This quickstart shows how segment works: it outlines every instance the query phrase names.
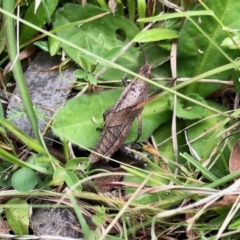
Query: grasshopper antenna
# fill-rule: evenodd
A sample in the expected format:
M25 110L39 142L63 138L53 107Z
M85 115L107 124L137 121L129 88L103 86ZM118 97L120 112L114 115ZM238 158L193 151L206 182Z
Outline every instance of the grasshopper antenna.
M145 61L145 65L149 65L149 62L146 52L141 44L139 44L140 47L143 53L143 54Z

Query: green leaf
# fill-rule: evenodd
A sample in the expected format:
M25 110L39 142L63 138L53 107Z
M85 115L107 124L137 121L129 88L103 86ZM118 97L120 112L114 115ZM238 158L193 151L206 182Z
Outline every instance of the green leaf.
M178 32L174 30L170 29L162 28L156 28L152 29L138 33L134 38L134 41L137 42L143 43L146 42L152 42L164 40L175 39L179 37Z
M202 175L211 181L214 182L219 179L215 176L200 163L195 159L187 153L183 153L185 154L181 154L181 156L194 165L202 174Z
M140 30L131 22L125 18L116 14L117 15L108 14L101 18L84 24L78 27L76 26L65 29L57 33L57 35L83 48L87 49L90 42L93 49L92 50L95 54L100 53L103 55L117 47L124 47ZM83 6L71 4L65 4L63 8L59 9L56 13L55 18L54 27L57 27L77 21L89 18L102 13L105 13L106 11L97 7L90 5ZM121 56L117 61L121 66L124 66L131 70L136 71L138 70L138 62L139 50L138 52L132 47L128 52ZM115 79L121 79L125 74L118 70L110 68L101 77L104 79L110 80ZM73 60L79 64L79 52L63 43L62 47ZM95 70L94 75L102 69L101 63L97 67ZM103 40L99 43L99 38L104 40L104 46L103 44ZM101 51L99 52L99 46L103 46ZM122 39L121 31L125 37Z
M210 228L214 229L215 228L220 228L227 217L227 212L222 212L221 215L216 217L209 221L209 223L208 223ZM230 226L229 224L229 227L231 230Z
M146 1L144 0L137 0L137 5L138 15L140 18L144 18L146 13L147 8L146 3ZM143 23L139 23L140 28L142 29L144 28L144 24Z
M56 169L53 176L53 180L51 184L58 185L60 185L64 183L65 182L69 188L72 188L74 185L74 189L71 190L77 191L81 191L82 189L82 188L79 184L76 188L75 186L78 182L79 180L75 173L71 172L73 171L66 170L62 168Z
M67 170L66 171L65 181L67 185L67 186L73 190L74 191L79 191L79 193L82 189L82 186L78 184L76 187L76 185L79 181L78 177L77 176L74 172Z
M136 5L135 1L129 0L127 0L128 11L129 15L129 19L134 22L135 20L135 15L136 9L135 5Z
M97 46L97 55L102 56L103 55L104 43L105 43L104 36L101 34L99 34L99 36Z
M32 43L40 49L46 52L49 52L49 45L48 41L35 41L37 42Z
M81 158L77 158L71 159L66 163L65 168L68 170L84 170L88 167L90 162L89 158L83 157L79 157Z
M12 231L17 235L26 235L28 234L29 220L29 207L26 201L18 198L14 198L10 200L5 204L5 210L8 223L9 224Z
M229 49L224 48L220 48L222 41L229 36L223 29L221 25L211 16L203 16L196 18L192 18L193 22L187 19L180 33L178 48L178 71L177 76L182 77L192 77L221 66L227 64L230 60L225 57L223 53L231 59L235 59L238 55L238 51L229 51ZM212 0L205 3L210 9L214 9L214 13L218 19L221 19L222 24L230 28L239 28L240 22L240 14L239 16L240 6L236 0L224 0L214 1ZM195 92L202 96L207 96L218 88L219 88L219 84L203 83L194 83L184 89L185 93L190 93ZM234 70L229 70L211 76L210 78L222 80L231 79ZM203 9L198 5L197 10ZM202 34L204 33L209 37L207 38ZM198 29L199 27L203 32Z
M87 74L87 78L90 83L94 85L98 84L97 83L97 81L94 75L90 74Z
M40 27L44 26L50 19L58 4L59 0L46 0L42 1L36 12L36 15L34 12L35 3L34 2L30 5L25 14L24 19L25 20L32 23L37 26ZM22 25L20 35L20 44L24 43L37 34L36 30L26 25Z
M60 52L61 46L61 42L60 42L57 40L51 37L48 37L49 49L50 56L54 56L58 54Z
M229 224L228 228L229 226L229 229L232 229L230 230L235 229L239 229L240 227L240 217L236 217L236 215L234 219L231 220L233 221ZM224 221L226 219L225 217Z
M119 54L122 49L121 47L117 47L113 48L107 52L103 55L104 58L110 60L115 56Z
M64 183L66 175L66 173L65 169L61 168L59 168L55 170L53 175L53 179L51 183L49 184L54 185L62 185Z
M176 113L177 117L187 119L200 119L204 117L207 111L206 110L204 107L197 105L183 99L177 98L176 105ZM188 94L187 96L196 100L204 104L207 104L205 100L200 96L197 94L191 93L193 94ZM174 98L171 94L170 101L170 106L172 110L174 107Z
M109 90L111 91L106 91L95 94L86 95L86 94L71 100L60 110L56 114L52 126L54 133L63 139L68 140L83 147L89 148L93 148L100 136L101 132L96 130L103 127L103 113L109 108L115 104L121 93L121 90ZM142 134L139 140L140 142L148 138L157 127L171 118L171 112L168 108L167 97L163 97L152 102L145 107L143 113L143 119ZM135 120L132 128L125 142L132 142L136 139L137 133L137 121Z
M78 70L75 70L73 74L74 76L75 77L79 79L82 79L86 77L87 75L88 74L84 71L80 69L76 69Z
M31 190L34 188L38 181L38 178L35 172L32 170L28 168L21 168L14 173L12 177L12 186L17 190L21 192L26 192Z
M43 168L45 168L47 172L48 171L49 171L51 175L52 171L51 173L52 169L52 161L49 157L44 154L40 153L37 154L31 155L28 160L28 163L33 164L31 165L37 166Z
M229 37L224 39L221 45L221 46L226 47L228 47L230 49L239 49L239 47L240 41L239 36L234 36L231 38Z

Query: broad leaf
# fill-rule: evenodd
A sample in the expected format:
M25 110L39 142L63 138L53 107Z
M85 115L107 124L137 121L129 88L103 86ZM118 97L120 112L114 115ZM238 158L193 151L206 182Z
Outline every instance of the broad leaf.
M68 101L64 108L57 112L53 124L53 129L54 133L63 139L68 140L83 147L93 148L100 136L101 131L97 130L98 128L103 129L103 113L109 108L115 104L120 95L121 91L117 90L112 90L110 91L105 91L97 94L85 95L79 97ZM167 97L161 98L152 102L145 107L143 113L143 122L142 135L139 141L142 141L148 138L157 127L167 120L171 119L171 112L168 108ZM126 142L131 142L135 140L137 136L137 121L135 121Z
M55 10L58 4L59 0L43 0L45 1L41 1L41 2L37 9L35 9L35 2L32 3L27 10L24 19L27 21L39 27L40 27L44 26L48 21L50 24L50 18ZM20 39L20 43L22 44L26 42L28 40L36 35L38 31L26 25L22 25L21 30Z
M29 220L29 207L26 201L22 200L18 198L14 198L10 200L5 204L5 210L8 223L10 226L12 231L17 235L24 235L28 234Z
M191 102L187 101L184 99L177 98L176 103L176 113L177 117L185 119L198 119L203 118L206 113L206 109L204 107L194 104ZM207 104L205 100L200 96L197 94L193 93L187 95L188 97L196 100L201 103L206 104ZM172 110L174 107L174 99L172 95L169 99L170 99L170 104Z
M224 39L229 36L225 31L224 33L222 26L211 16L192 17L192 19L197 24L195 25L187 19L179 36L178 55L178 77L192 77L221 66L230 62L229 61L217 47L222 48L220 49L232 59L234 59L239 55L238 51L230 50L220 46ZM214 9L216 15L226 27L238 29L240 24L240 6L238 2L234 0L221 0L217 1L207 1L206 4L210 9ZM191 93L195 92L205 97L218 88L220 84L202 83L194 83L185 88L185 93ZM234 71L232 70L211 76L213 78L223 80L227 80L231 78ZM209 37L208 40L195 26L199 26ZM196 10L202 10L201 5Z
M81 26L70 27L57 33L57 35L81 47L98 55L101 54L101 56L105 55L107 52L111 51L115 48L124 47L140 30L130 21L116 14L117 15L108 14L103 17L81 25ZM71 4L65 4L63 8L57 11L55 17L54 28L67 24L86 19L105 12L103 9L90 5L83 6ZM134 71L138 71L138 57L139 53L133 48L117 60L117 63ZM115 69L108 69L102 78L111 80L114 79L121 79L125 74ZM62 47L71 58L80 65L79 56L81 53L63 43ZM103 66L98 65L94 73L96 74ZM101 35L101 51L99 51L99 38Z
M26 192L31 190L34 188L38 181L38 178L36 174L32 169L26 168L21 168L14 173L12 177L12 186L17 190L21 192Z

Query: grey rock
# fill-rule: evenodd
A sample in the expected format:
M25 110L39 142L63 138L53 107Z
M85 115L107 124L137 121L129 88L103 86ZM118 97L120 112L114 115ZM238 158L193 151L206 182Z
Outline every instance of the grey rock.
M73 76L73 72L75 69L71 67L61 71L61 76L58 70L50 71L46 71L46 69L50 69L54 66L58 66L61 62L59 56L50 57L49 53L41 52L34 60L29 66L24 75L26 80L29 91L33 104L35 105L39 112L38 116L45 116L44 120L38 117L38 124L41 132L46 128L46 124L53 115L55 111L64 105L67 99L71 89L69 87L77 80ZM10 99L7 110L8 118L13 110L21 111L21 107L22 103L20 99L20 94L17 88L13 91L13 95ZM29 120L26 115L21 117L10 121L22 130L28 135L33 136L31 125Z

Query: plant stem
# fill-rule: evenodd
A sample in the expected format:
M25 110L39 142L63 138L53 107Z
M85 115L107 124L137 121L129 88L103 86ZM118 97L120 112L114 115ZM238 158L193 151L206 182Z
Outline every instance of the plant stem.
M15 63L12 70L12 71L18 88L24 105L28 116L35 136L39 144L41 144L42 143L41 138L41 134L39 134L37 117L35 113L28 89L22 70L21 64L18 58L17 60L16 58L18 55L15 36L14 27L14 19L4 14L3 17L6 29L7 46L10 59L13 64L15 60ZM15 6L15 0L10 0L6 1L3 1L3 9L7 10L8 12L12 12Z

